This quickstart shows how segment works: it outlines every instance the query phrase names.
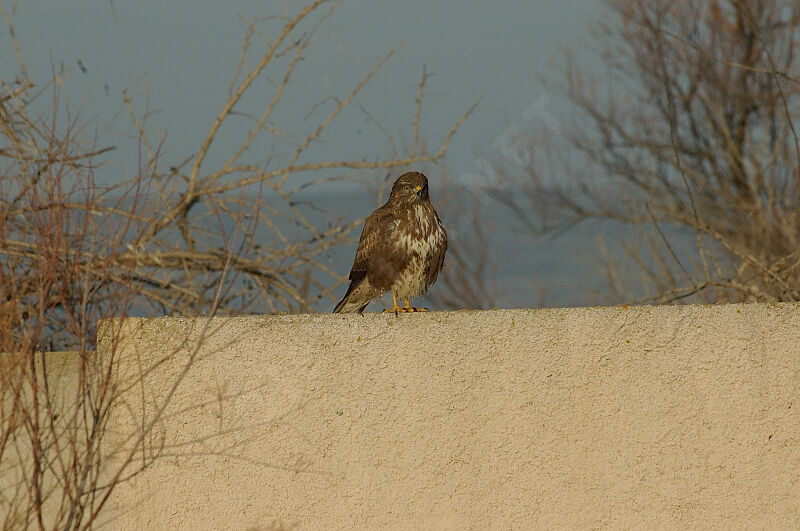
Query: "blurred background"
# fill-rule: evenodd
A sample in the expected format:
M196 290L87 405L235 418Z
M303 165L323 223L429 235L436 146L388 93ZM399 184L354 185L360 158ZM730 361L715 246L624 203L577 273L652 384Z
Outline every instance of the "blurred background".
M795 2L776 0L677 1L609 0L472 2L436 0L416 5L378 0L260 2L248 1L84 1L65 3L30 0L3 3L2 53L0 225L4 257L0 279L7 329L18 335L36 324L55 346L90 341L97 316L220 313L326 312L342 297L364 217L385 201L393 179L409 169L424 171L432 182L432 200L448 228L450 247L443 275L422 303L434 309L800 300L799 144L795 128L800 80L797 63L800 10Z

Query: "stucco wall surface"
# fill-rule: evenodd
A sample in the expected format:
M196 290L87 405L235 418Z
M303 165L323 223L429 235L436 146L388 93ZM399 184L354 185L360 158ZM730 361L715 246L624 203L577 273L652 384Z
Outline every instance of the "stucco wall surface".
M119 349L128 362L120 374L132 371L146 375L118 410L117 429L122 433L155 423L141 456L159 456L153 466L115 491L117 529L424 528L481 529L577 527L792 528L800 527L800 304L471 311L400 315L316 315L191 319L128 319L122 322ZM104 321L101 328L101 346L108 349L120 321Z

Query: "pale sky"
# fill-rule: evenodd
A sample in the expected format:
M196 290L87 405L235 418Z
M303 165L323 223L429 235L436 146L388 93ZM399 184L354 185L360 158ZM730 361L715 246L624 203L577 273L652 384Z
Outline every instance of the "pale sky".
M297 104L310 105L325 94L325 83L344 95L382 54L404 41L406 45L396 54L358 99L395 134L406 133L414 103L415 89L424 64L433 75L429 85L424 127L430 141L439 140L452 124L479 96L484 96L478 113L453 141L447 167L452 175L475 170L475 159L510 124L521 121L521 114L543 92L534 76L555 74L550 61L558 57L560 47L578 48L585 40L590 22L600 19L604 10L599 0L539 1L505 0L494 1L436 0L415 3L384 0L343 0L331 19L331 27L346 53L327 38L309 52L309 65L298 73L301 82L295 85ZM231 74L238 60L245 25L239 20L296 12L305 4L301 1L278 2L195 0L73 0L69 2L26 0L19 2L12 19L32 76L40 83L48 79L51 61L65 66L69 77L63 91L75 108L79 103L85 116L98 114L104 124L120 109L122 92L139 80L137 94L143 94L146 86L150 88L150 108L160 112L150 120L154 130L168 132L168 146L181 153L194 151L224 102ZM363 156L387 149L380 138L371 135L343 140L343 145L333 147ZM13 73L13 55L7 33L4 29L0 72ZM551 97L554 112L559 110L558 97ZM130 125L123 115L118 129ZM12 3L0 0L10 12Z

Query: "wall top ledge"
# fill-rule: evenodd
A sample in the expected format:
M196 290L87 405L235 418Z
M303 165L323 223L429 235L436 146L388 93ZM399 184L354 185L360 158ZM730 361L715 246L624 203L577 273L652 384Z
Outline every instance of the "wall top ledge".
M219 316L209 320L204 317L173 317L105 319L98 325L98 350L109 348L109 340L119 332L128 341L149 343L156 352L156 345L175 345L179 338L190 340L217 338L220 346L233 342L250 341L291 350L304 345L297 355L309 355L322 350L340 353L397 352L412 344L416 350L428 352L495 352L526 357L538 352L549 355L566 349L587 352L606 351L659 351L706 352L797 351L796 345L800 343L800 303L585 307L540 309L500 309L480 311L449 311L394 315L375 312L362 315L319 314Z
M785 317L793 316L800 319L800 302L774 302L770 303L752 303L685 305L662 305L566 307L553 308L468 310L444 311L434 311L394 315L377 311L361 314L333 314L329 313L307 314L250 314L234 316L215 316L213 320L289 323L295 324L332 322L361 323L368 325L387 323L395 324L412 323L443 323L469 321L475 323L485 322L489 323L515 318L539 320L562 319L566 317L607 319L611 317L642 316L684 318L688 316L699 318L721 317L726 316L732 319L740 316L747 319ZM204 320L206 316L186 317L161 316L157 317L125 317L128 322L186 322ZM121 319L108 318L100 321L102 327Z

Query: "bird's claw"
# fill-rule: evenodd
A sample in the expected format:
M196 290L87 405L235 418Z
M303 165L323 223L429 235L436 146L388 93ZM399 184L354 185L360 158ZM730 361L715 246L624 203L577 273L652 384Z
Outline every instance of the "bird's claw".
M382 313L391 313L397 316L400 313L407 313L428 312L429 310L428 308L420 307L412 307L410 306L402 307L397 306L390 309L384 309Z

